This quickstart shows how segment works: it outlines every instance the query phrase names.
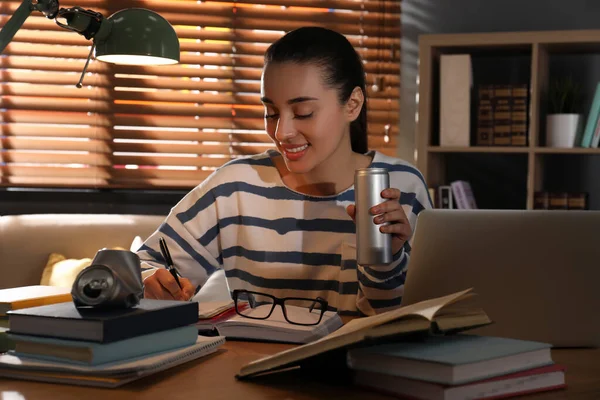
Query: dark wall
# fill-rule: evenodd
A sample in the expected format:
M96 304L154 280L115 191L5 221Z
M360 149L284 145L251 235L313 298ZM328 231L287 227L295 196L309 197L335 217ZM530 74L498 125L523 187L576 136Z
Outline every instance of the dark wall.
M61 214L65 213L133 214L167 215L170 210L186 193L185 191L133 191L119 190L115 191L103 190L66 190L0 189L0 215L34 214L43 213L54 213Z
M415 134L416 88L419 35L427 33L460 33L520 31L600 29L600 1L592 0L572 0L568 2L557 0L402 0L401 111L399 155L407 160L414 161ZM598 156L574 157L553 156L548 161L546 185L551 188L563 188L571 190L585 189L590 192L591 208L600 209L600 179L594 179L600 171L600 155ZM593 91L600 78L600 55L589 55L582 58L557 57L551 61L551 70L559 74L575 74L584 88L586 95L582 112L586 116ZM579 183L574 185L573 178Z

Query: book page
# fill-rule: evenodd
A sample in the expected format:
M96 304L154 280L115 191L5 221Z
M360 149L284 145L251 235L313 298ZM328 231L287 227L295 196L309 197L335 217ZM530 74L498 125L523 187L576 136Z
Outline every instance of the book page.
M229 309L234 308L234 304L233 300L228 300L224 301L204 302L198 302L199 311L198 315L199 319L206 319L211 318Z
M354 319L332 334L330 334L335 336L376 326L411 315L418 315L430 321L432 321L436 313L443 309L444 307L464 298L466 296L470 297L469 293L472 289L467 290L439 298L424 301L380 314L368 317Z

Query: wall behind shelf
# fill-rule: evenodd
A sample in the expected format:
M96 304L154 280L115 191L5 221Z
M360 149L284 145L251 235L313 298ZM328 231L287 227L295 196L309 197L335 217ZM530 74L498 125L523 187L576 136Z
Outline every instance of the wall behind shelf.
M512 31L560 30L600 29L600 1L580 0L570 0L567 7L563 0L485 0L402 0L401 89L401 103L400 132L398 153L401 158L414 162L415 138L414 139L417 86L416 82L418 67L418 38L420 34L441 33L505 32ZM600 209L600 185L597 176L600 172L600 155L581 159L578 166L582 171L583 186L591 188L590 207L594 209ZM600 56L593 60L598 67L585 76L585 80L594 85L600 78ZM569 172L555 177L559 183L573 173L572 168L568 168ZM565 58L552 63L559 69L565 62ZM559 167L549 168L553 175L562 173ZM588 108L587 103L584 107L585 114Z

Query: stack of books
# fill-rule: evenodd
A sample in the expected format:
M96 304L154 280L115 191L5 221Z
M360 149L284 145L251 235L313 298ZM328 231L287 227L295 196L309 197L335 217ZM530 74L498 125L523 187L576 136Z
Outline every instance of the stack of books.
M428 336L406 341L352 349L347 352L347 364L353 372L354 383L360 386L399 396L404 396L416 399L438 400L502 398L524 395L530 393L566 388L564 367L554 363L551 357L551 344L497 337L492 337L463 334L446 336Z
M551 210L588 210L588 192L557 192L539 191L534 193L534 209Z
M0 356L0 376L24 379L67 383L93 386L116 387L144 376L169 368L214 352L224 341L224 337L210 337L199 336L196 324L198 317L198 303L190 302L142 299L137 307L106 309L91 307L75 307L73 301L8 311L9 325L8 337L14 344L14 349Z
M8 335L9 322L7 312L19 309L50 304L72 301L72 299L69 288L58 287L42 285L33 285L21 287L4 289L0 289L0 354L14 348L14 344Z

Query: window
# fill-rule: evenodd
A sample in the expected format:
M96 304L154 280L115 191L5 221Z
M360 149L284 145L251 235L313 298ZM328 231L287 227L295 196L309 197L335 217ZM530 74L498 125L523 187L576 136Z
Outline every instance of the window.
M325 26L345 34L362 55L367 73L369 102L369 147L395 155L399 107L400 1L342 0L246 0L239 1L135 0L73 0L60 3L61 7L78 6L100 12L105 16L127 7L149 8L161 14L175 27L181 46L181 63L175 66L125 67L91 61L81 89L75 87L92 44L80 35L62 29L39 13L32 14L0 57L1 79L0 185L26 187L139 188L191 188L209 175L213 170L232 158L264 151L272 146L264 130L263 109L258 100L263 54L268 45L288 30L306 25ZM21 1L0 1L0 24L4 26Z

